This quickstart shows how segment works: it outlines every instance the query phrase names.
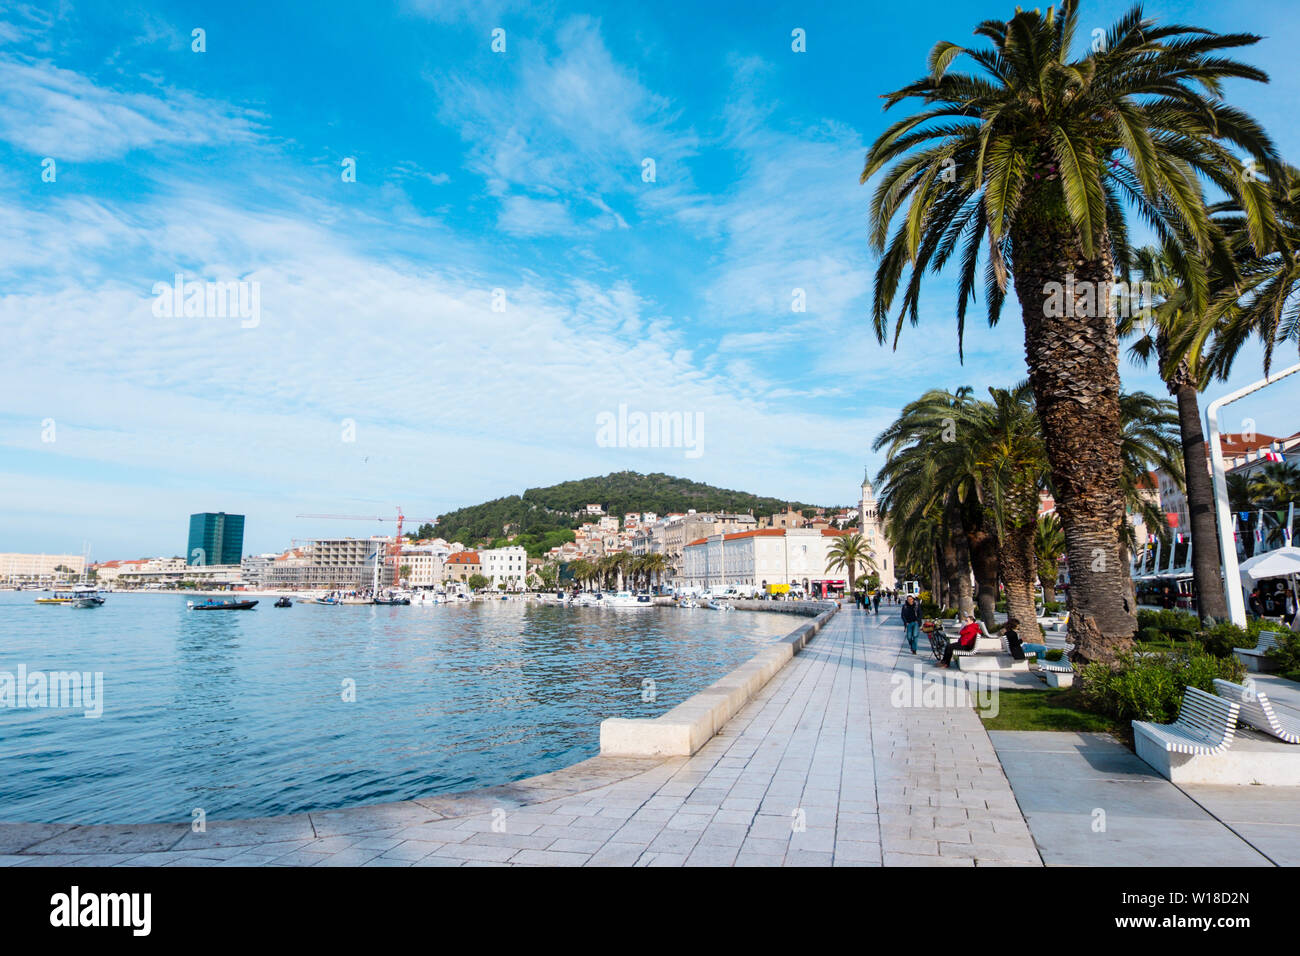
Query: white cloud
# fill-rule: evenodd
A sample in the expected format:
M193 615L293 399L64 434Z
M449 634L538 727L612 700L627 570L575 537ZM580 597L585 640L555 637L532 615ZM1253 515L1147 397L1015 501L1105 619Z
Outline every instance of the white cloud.
M166 145L189 146L251 142L258 136L259 117L250 111L204 99L182 90L162 88L147 94L124 92L101 86L80 74L48 63L0 55L0 137L21 149L39 156L76 161L112 159L134 150Z

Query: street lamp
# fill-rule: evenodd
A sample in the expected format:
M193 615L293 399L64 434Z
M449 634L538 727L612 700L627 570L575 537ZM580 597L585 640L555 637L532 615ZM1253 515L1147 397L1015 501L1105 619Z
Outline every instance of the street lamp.
M1219 438L1218 417L1219 409L1280 380L1300 371L1300 363L1214 401L1207 407L1206 414L1220 547L1224 568L1224 588L1229 613L1233 623L1242 627L1246 626L1246 613L1234 540L1231 533L1231 517L1222 449Z

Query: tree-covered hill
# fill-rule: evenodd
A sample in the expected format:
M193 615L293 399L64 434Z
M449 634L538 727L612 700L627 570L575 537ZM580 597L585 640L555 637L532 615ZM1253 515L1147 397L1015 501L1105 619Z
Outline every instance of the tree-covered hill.
M576 528L584 519L573 516L589 504L600 504L608 514L620 517L627 512L653 512L661 516L671 512L720 511L755 514L756 518L784 511L788 504L798 510L814 507L808 504L721 488L660 473L644 474L629 471L565 482L548 487L527 489L522 496L512 495L442 514L434 530L437 537L473 544L519 533L540 534L547 531Z

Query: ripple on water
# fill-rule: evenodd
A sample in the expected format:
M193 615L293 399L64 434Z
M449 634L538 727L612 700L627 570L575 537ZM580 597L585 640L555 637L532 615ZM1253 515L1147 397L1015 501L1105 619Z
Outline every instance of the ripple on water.
M282 611L263 601L255 611L195 614L175 595L113 594L99 610L36 606L28 592L0 594L0 670L103 672L104 716L92 720L73 710L0 708L0 821L89 822L188 821L197 807L211 819L254 817L405 799L499 784L561 768L598 753L598 722L607 717L655 717L708 685L796 626L787 615L664 608L625 612L494 602L424 608L298 606ZM655 700L642 701L643 680L654 681ZM355 702L344 701L345 680L355 682Z

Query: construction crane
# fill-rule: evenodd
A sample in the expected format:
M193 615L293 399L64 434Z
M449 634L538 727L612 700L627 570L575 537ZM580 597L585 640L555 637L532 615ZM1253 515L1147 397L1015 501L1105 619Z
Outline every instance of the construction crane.
M388 555L392 568L392 587L400 587L400 566L402 542L402 528L406 517L403 513L401 507L396 506L396 531L393 542L388 546ZM298 514L297 518L338 520L369 521L382 523L395 519L378 516L367 516L324 514ZM423 523L436 524L438 518L430 518L414 519Z

